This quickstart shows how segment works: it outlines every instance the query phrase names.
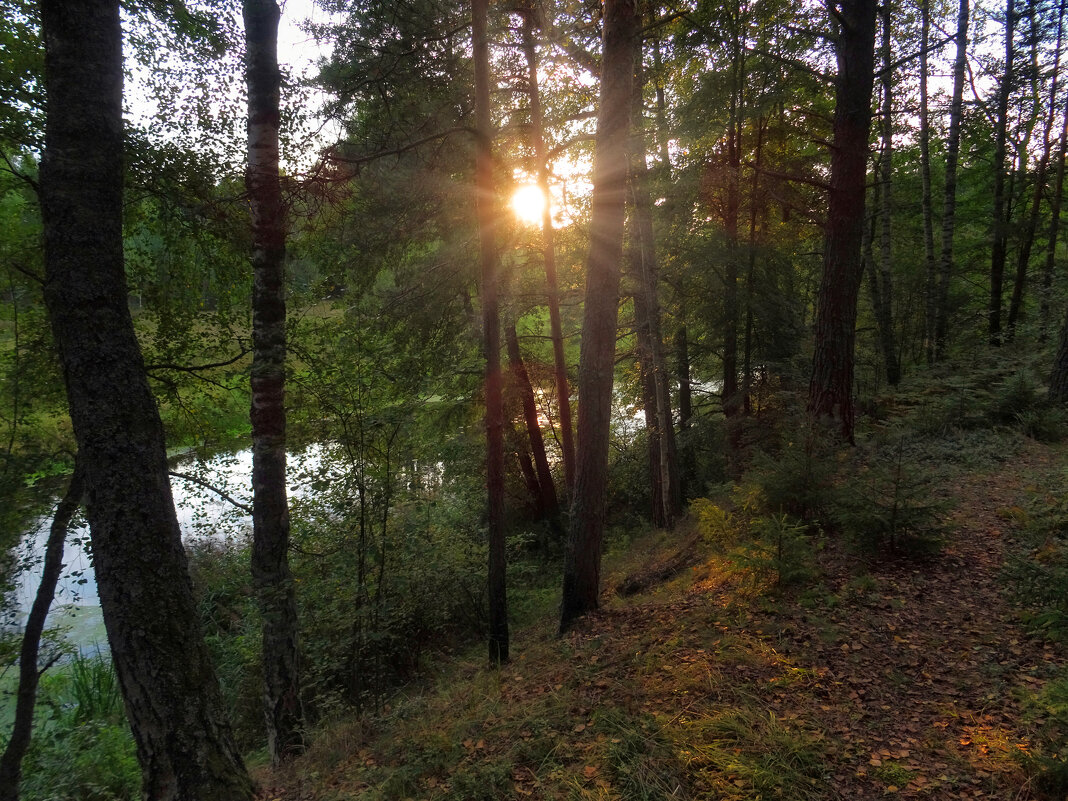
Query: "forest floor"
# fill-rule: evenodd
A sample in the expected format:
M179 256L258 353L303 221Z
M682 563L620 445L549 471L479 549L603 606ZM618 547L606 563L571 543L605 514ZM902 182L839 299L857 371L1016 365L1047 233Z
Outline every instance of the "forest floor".
M1042 761L1056 758L1068 701L1068 655L1060 644L1029 634L1006 594L1005 566L1015 552L1034 558L1037 548L1016 535L1028 502L1068 465L1066 448L1022 439L1009 459L946 476L942 490L951 503L952 527L939 553L922 560L863 559L831 538L816 555L819 577L799 588L776 588L717 553L701 553L681 574L643 594L620 600L612 591L626 573L671 554L679 537L651 536L608 565L603 609L563 638L556 638L547 623L521 630L513 638L513 662L498 672L485 669L478 655L455 661L434 685L399 697L380 714L331 726L319 736L308 755L283 773L262 773L263 799L550 799L882 799L886 798L1001 799L1065 798L1065 789L1039 785Z

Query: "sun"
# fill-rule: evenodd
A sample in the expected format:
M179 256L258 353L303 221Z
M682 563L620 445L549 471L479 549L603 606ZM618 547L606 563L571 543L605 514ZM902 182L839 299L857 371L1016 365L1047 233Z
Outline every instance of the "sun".
M514 213L519 220L530 225L536 225L541 223L546 201L545 195L537 185L524 185L517 188L512 195L511 204Z

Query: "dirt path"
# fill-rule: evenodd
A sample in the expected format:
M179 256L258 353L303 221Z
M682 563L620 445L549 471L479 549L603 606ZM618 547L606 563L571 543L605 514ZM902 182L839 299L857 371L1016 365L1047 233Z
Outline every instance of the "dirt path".
M1026 723L1019 690L1036 690L1065 665L1064 653L1023 632L1005 599L1000 574L1009 544L1001 511L1024 502L1028 482L1054 465L1055 453L1031 441L1020 455L1007 461L994 475L969 475L951 484L955 530L938 558L919 566L890 565L871 574L871 580L843 594L849 599L823 620L798 615L793 637L799 661L810 663L820 676L812 691L827 700L811 711L837 745L834 783L843 798L876 798L891 792L904 797L1021 799L1031 797L1021 763L1031 747L1034 726Z
M1067 660L1063 651L1025 633L1004 596L1001 572L1011 542L1004 510L1024 503L1028 486L1058 463L1060 453L1030 441L994 473L963 476L949 484L954 528L940 554L923 563L896 561L858 573L847 558L828 558L822 596L767 605L739 600L739 590L715 575L693 575L693 590L684 598L645 598L633 607L602 611L572 640L600 667L585 696L590 709L629 695L631 709L655 714L683 742L700 746L702 735L677 731L722 716L743 705L819 742L823 788L804 798L863 799L910 798L1023 800L1034 797L1025 767L1038 724L1025 708L1025 700L1063 669ZM690 779L693 797L739 798L775 797L752 786L754 772L722 770L712 779L696 759ZM734 751L769 749L767 733L754 729L751 742L735 742Z

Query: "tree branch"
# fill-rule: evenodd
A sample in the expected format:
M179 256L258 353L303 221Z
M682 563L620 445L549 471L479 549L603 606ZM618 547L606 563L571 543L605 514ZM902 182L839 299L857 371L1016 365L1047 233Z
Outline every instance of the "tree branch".
M218 488L206 481L195 476L170 470L168 474L173 477L179 478L207 489L215 493L234 506L249 515L253 513L252 507L237 500L224 491Z
M146 365L144 369L148 372L162 370L171 370L192 373L228 366L238 361L251 351L247 348L243 348L239 354L227 360L219 362L192 366L174 364L168 363L164 364Z

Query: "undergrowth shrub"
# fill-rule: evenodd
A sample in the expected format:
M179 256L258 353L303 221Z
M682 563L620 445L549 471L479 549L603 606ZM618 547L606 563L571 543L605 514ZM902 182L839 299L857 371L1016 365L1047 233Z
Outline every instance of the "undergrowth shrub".
M808 581L815 575L814 554L817 543L810 525L784 513L768 512L761 488L751 484L742 484L731 487L729 501L724 507L704 498L693 500L690 509L696 520L696 527L705 541L717 546L738 565L760 576L773 576L776 584L787 585Z
M76 656L72 662L43 677L40 687L33 739L24 760L21 798L25 801L131 801L140 797L140 770L136 757L136 747L126 719L117 679L110 658Z
M839 487L832 515L836 527L850 537L863 549L869 552L886 551L899 555L923 556L938 551L946 528L944 521L945 503L932 496L935 476L905 456L904 438L900 437L894 446L879 448L858 457L853 469Z
M1024 714L1039 725L1038 740L1041 746L1029 755L1027 767L1033 777L1031 782L1037 798L1052 801L1060 801L1068 795L1068 754L1063 753L1063 745L1068 734L1068 673L1063 673L1050 681L1036 694L1028 696L1025 701Z
M744 477L744 483L755 484L761 491L766 505L773 513L786 514L816 526L824 520L835 498L835 478L838 471L838 454L839 442L835 433L803 416L787 429L778 448L759 452L754 456L752 466Z

